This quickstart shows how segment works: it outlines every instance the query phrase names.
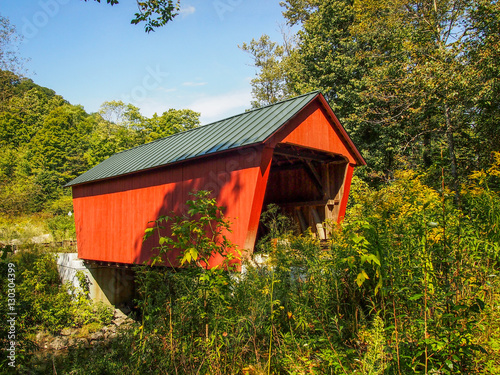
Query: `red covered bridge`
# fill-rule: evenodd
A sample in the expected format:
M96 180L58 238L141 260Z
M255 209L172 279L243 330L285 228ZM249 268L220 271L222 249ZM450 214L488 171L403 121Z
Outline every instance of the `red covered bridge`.
M310 226L320 238L328 237L328 228L323 226L324 221L340 222L344 216L354 167L366 164L321 93L314 92L254 110L143 145L114 155L68 184L72 187L79 259L126 264L141 263L150 258L153 242L143 242L143 236L149 222L172 211L182 213L190 192L197 190L211 190L218 203L226 208L225 214L233 224L229 239L242 250L252 252L256 242L261 212L267 204L275 203L292 214L303 230ZM212 259L212 265L219 263L222 259Z

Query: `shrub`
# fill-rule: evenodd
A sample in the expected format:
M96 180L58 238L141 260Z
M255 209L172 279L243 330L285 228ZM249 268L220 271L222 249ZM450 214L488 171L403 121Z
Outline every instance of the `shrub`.
M158 244L161 255L180 248L180 260L187 267L176 269L148 265L137 268L137 286L142 323L134 333L111 343L106 352L72 351L63 368L72 373L113 373L119 369L127 373L276 374L498 374L500 329L498 265L498 237L500 202L495 180L498 167L474 175L462 192L462 209L455 206L452 193L446 190L438 191L428 188L414 172L400 172L395 181L377 190L370 189L358 180L353 187L351 204L344 223L334 230L329 248L324 249L311 233L295 236L276 206L263 216L272 235L260 248L270 253L267 265L245 264L245 273L235 274L223 267L209 268L207 264L216 243L210 235L205 240L202 228L216 216L224 228L229 229L214 200L199 195L192 200L189 216L164 218L161 225L168 223L174 235ZM223 246L219 251L228 252L231 246ZM209 215L197 222L204 213Z

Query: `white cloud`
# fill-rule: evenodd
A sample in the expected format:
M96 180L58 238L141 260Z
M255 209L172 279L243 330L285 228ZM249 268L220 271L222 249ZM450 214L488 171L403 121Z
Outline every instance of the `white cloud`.
M165 92L163 93L168 93L177 91L177 88L166 88L161 86L157 88L156 91Z
M183 109L190 109L201 113L200 120L202 124L206 124L226 118L241 113L250 108L252 99L251 92L251 88L249 85L248 89L236 90L216 95L211 95L207 93L201 93L197 98L192 96L189 92L180 94L178 89L174 94L170 89L163 88L164 93L157 95L151 95L138 102L131 102L136 105L144 116L151 117L154 113L161 114L170 108ZM189 102L189 97L194 98Z
M164 111L168 110L167 109L162 101L152 98L147 98L147 99L139 103L132 103L135 105L139 107L140 109L141 114L147 117L152 117L154 113L161 115Z
M186 107L201 113L201 123L205 124L223 119L240 113L249 108L252 99L251 94L251 88L247 90L234 91L222 94L216 96L204 97L197 99Z
M181 84L184 86L190 87L194 87L203 86L207 84L207 82L185 82Z
M188 16L194 13L195 13L196 9L194 6L189 5L185 7L181 7L179 13L183 18Z

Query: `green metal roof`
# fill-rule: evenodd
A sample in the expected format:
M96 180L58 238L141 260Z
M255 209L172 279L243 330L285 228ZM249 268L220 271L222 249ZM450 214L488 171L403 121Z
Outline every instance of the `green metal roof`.
M71 181L65 186L71 186L110 178L150 169L193 158L263 142L292 118L303 108L319 95L319 91L314 91L294 98L256 109L212 123L129 149L113 155L88 171Z

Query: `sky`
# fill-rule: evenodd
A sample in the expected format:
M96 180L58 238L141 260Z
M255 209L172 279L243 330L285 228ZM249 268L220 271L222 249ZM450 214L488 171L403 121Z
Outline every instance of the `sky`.
M242 112L249 108L252 99L250 80L255 77L256 71L249 54L237 47L266 33L275 41L281 41L280 26L285 23L278 0L182 0L180 14L173 21L151 33L144 33L144 24L130 25L138 6L135 0L120 0L118 5L111 6L103 0L101 4L91 0L0 0L0 15L8 18L23 38L19 51L20 56L29 60L24 64L29 78L39 85L50 88L74 105L83 105L87 113L96 112L104 101L120 100L139 107L142 114L149 117L156 113L160 114L169 109L191 109L201 113L201 124L213 122Z

